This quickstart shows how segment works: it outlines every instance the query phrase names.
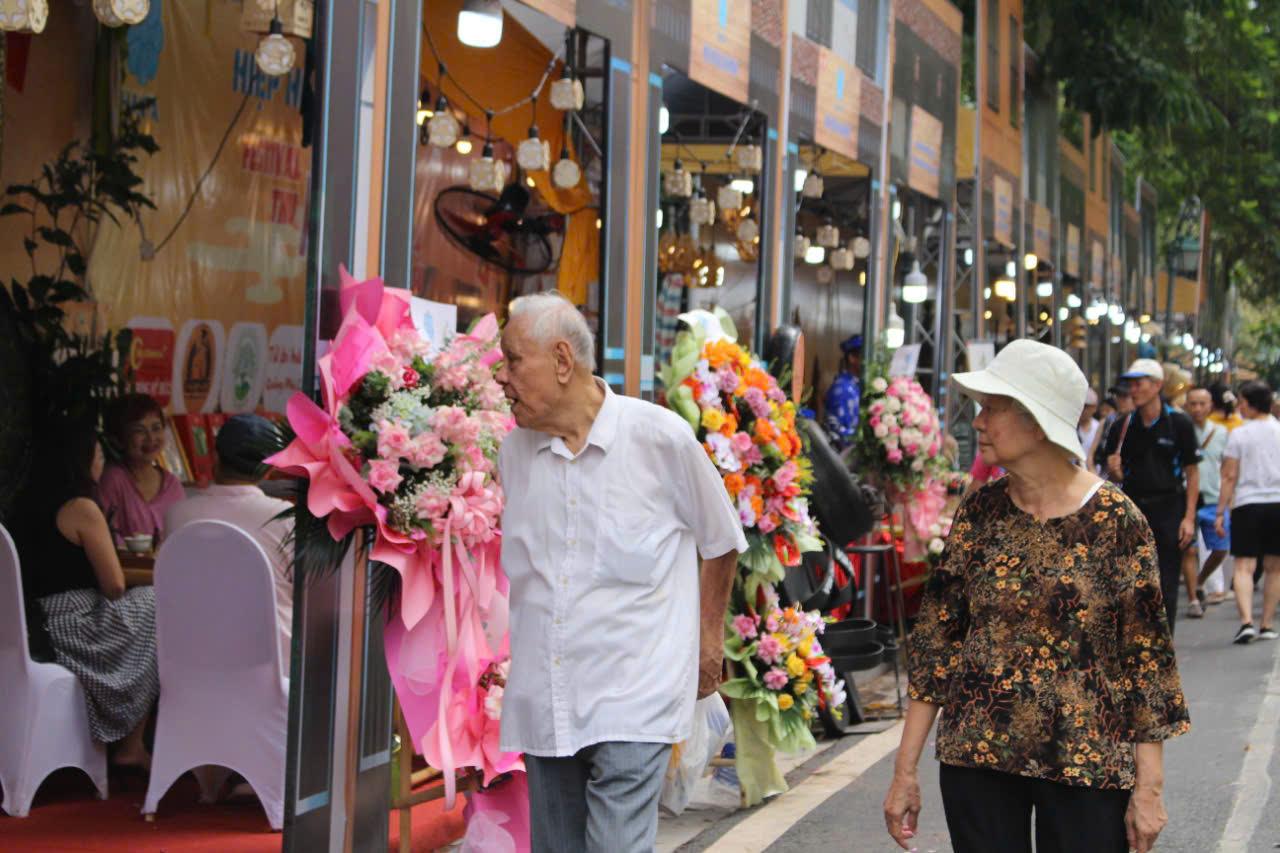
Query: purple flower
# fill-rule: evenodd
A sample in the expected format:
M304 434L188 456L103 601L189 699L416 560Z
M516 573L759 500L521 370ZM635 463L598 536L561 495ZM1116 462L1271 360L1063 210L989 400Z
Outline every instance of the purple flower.
M767 398L765 394L761 389L752 387L744 393L743 398L754 414L758 418L764 418L769 416L770 412Z
M783 647L779 640L771 635L766 635L758 642L756 655L764 662L770 664L775 663L781 659L783 654Z
M765 674L763 680L765 684L769 689L777 691L784 689L787 686L789 679L788 673L780 668L774 667Z
M721 391L726 394L732 394L737 388L739 384L739 377L732 369L724 368L717 372L718 385Z
M733 619L733 628L740 638L744 640L756 638L758 634L756 623L751 617L740 614Z

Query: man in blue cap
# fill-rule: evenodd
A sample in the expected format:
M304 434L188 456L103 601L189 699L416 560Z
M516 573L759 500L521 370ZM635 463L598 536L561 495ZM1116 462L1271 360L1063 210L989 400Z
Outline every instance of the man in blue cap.
M859 422L861 389L862 351L863 341L862 336L855 334L841 343L843 357L841 370L829 387L824 398L825 426L833 444L842 451L853 443Z

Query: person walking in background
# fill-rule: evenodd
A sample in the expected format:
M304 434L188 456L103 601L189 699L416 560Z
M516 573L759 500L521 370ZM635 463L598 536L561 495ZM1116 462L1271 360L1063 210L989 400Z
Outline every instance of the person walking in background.
M1122 383L1108 390L1108 400L1111 404L1112 411L1102 422L1099 441L1092 458L1095 464L1095 469L1100 476L1106 477L1106 459L1103 452L1113 429L1118 422L1129 415L1134 410L1132 398L1127 387Z
M1219 496L1220 468L1227 441L1227 428L1208 419L1212 409L1212 396L1206 387L1194 387L1187 393L1186 412L1192 418L1202 461L1199 467L1200 499L1197 510L1197 524L1208 554L1204 564L1200 565L1198 548L1190 547L1183 553L1183 572L1190 600L1187 615L1191 618L1202 618L1204 604L1216 604L1224 600L1223 583L1219 570L1229 551L1230 520L1228 512L1225 517L1225 536L1219 536L1214 527Z
M916 831L921 807L917 765L936 715L943 711L936 738L943 806L955 853L1024 853L1031 850L1032 816L1037 851L1149 851L1168 818L1162 801L1163 741L1187 731L1190 725L1161 594L1153 535L1142 513L1119 488L1076 463L1085 456L1075 429L1085 397L1086 380L1069 354L1039 342L1015 339L983 371L957 374L954 381L965 393L981 397L983 409L974 422L983 459L1009 473L975 492L960 506L941 561L927 581L919 617L908 641L909 704L891 785L882 807L888 832L905 850Z
M1120 378L1128 385L1136 409L1116 423L1106 441L1107 475L1114 481L1122 484L1125 492L1143 512L1154 535L1160 569L1160 582L1171 632L1175 624L1182 551L1194 542L1196 531L1196 509L1200 494L1198 464L1200 456L1193 423L1186 414L1175 410L1160 398L1165 374L1160 364L1152 359L1137 359Z
M841 343L842 356L841 369L828 388L824 398L825 427L833 445L840 451L852 445L856 435L860 414L862 358L863 339L861 335L853 335Z
M506 501L502 517L502 566L510 581L511 668L503 699L500 750L524 753L530 791L532 848L536 851L645 851L655 847L660 793L673 744L690 738L695 699L715 693L721 680L725 614L739 555L747 546L740 520L715 467L685 421L671 411L641 400L616 395L594 372L594 336L579 310L553 291L515 299L501 342L504 359L496 377L509 400L517 427L501 444L499 464Z
M1091 387L1086 394L1085 403L1077 427L1077 433L1082 447L1085 452L1084 460L1092 459L1101 436L1101 424L1095 417L1098 407L1098 395Z
M1236 411L1237 398L1223 382L1214 382L1209 388L1212 400L1212 411L1209 417L1214 422L1223 426L1230 432L1243 425L1244 421Z
M1226 536L1226 511L1232 512L1230 550L1235 563L1233 581L1241 625L1233 642L1246 645L1256 638L1267 640L1278 638L1273 622L1280 597L1280 424L1271 414L1274 393L1263 381L1248 381L1241 386L1239 406L1244 422L1228 436L1222 464L1220 498L1217 506L1215 526L1219 535ZM1260 630L1254 627L1252 616L1255 567L1261 562L1265 577Z

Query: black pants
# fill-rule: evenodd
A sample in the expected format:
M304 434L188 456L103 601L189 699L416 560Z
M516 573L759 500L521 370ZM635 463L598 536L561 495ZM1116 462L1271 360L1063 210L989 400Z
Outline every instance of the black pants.
M1181 575L1181 560L1182 550L1179 546L1179 527L1186 513L1186 496L1181 494L1167 497L1148 499L1134 499L1144 514L1152 530L1155 541L1159 568L1161 589L1171 634L1174 630Z
M946 818L954 853L1032 853L1032 813L1035 817L1035 853L1128 853L1124 818L1131 792L1124 790L1100 790L1029 778L994 770L966 768L943 764L940 771L940 785Z

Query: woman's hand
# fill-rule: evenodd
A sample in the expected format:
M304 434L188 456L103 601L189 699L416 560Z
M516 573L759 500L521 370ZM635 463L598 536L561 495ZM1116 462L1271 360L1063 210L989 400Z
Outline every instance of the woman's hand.
M1218 514L1215 518L1214 529L1218 536L1226 538L1225 521L1224 517L1222 514Z
M914 772L906 773L900 771L895 773L883 806L884 816L889 834L904 850L909 849L909 841L915 836L918 818L921 808L921 794L917 776Z
M1167 822L1168 818L1159 789L1147 787L1137 787L1131 796L1125 817L1126 833L1129 847L1140 853L1147 853L1153 849L1157 838Z

